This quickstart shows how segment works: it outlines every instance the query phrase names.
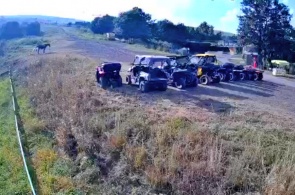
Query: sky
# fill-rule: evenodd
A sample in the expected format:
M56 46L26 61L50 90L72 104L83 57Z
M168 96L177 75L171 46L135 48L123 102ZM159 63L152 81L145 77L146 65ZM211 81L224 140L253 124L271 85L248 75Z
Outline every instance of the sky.
M153 19L159 20L163 19L167 19L175 23L184 23L185 25L197 27L201 22L205 21L211 25L213 25L215 30L220 30L235 33L238 26L238 22L237 15L240 14L240 6L241 0L106 0L42 0L0 0L3 2L0 8L0 15L40 15L55 16L79 19L90 21L95 17L107 14L116 16L121 12L129 10L136 6L142 8L147 13L151 14ZM291 14L295 9L295 0L279 0L289 6ZM292 21L292 23L295 27L295 16Z

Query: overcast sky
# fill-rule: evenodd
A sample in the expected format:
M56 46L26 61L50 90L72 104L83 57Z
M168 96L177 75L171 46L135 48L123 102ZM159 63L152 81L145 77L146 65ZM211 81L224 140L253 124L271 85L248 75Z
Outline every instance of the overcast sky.
M240 4L241 0L109 0L105 1L101 0L0 0L2 2L0 8L0 15L47 15L64 17L87 20L91 20L96 16L107 14L117 16L120 12L128 10L136 6L140 7L146 12L151 14L154 19L168 19L175 23L184 23L185 25L198 26L201 22L205 21L214 26L216 30L221 30L235 33L238 25L238 20L236 16L240 11ZM280 0L289 6L291 13L293 13L293 7L295 10L295 0ZM295 19L291 22L295 27Z

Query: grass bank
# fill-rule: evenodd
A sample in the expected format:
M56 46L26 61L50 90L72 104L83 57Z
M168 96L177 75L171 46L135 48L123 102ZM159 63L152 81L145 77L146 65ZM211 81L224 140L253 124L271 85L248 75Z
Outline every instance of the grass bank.
M15 128L14 115L12 104L10 88L10 83L8 78L4 79L0 79L0 127L0 189L0 194L29 194L30 192L29 182L26 175L22 160L18 142Z
M137 95L125 97L121 91L105 91L96 87L93 77L94 62L87 58L74 54L70 56L57 55L43 58L31 64L28 68L22 87L27 90L30 103L25 110L32 109L37 117L44 122L41 129L46 130L45 135L51 135L45 143L54 142L54 151L60 156L66 157L77 170L67 177L84 190L98 190L102 193L113 194L143 194L143 192L173 194L232 194L236 193L291 194L295 191L295 164L294 159L295 147L294 121L283 118L272 113L239 109L233 111L229 114L219 114L211 115L198 109L192 111L182 108L169 108L157 105L151 106L141 105Z

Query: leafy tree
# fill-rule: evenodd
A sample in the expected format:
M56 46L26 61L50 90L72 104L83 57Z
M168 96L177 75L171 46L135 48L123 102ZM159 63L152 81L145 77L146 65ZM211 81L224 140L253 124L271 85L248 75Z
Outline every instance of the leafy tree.
M90 27L91 25L91 23L89 22L75 22L75 24L74 25L78 27Z
M257 46L258 52L264 60L277 57L279 58L284 56L284 53L290 49L290 42L285 37L285 36L291 28L290 22L291 18L288 7L277 0L244 0L241 2L243 15L239 17L239 22L238 35L239 41L242 45L253 44Z
M12 22L8 22L4 24L3 24L0 30L0 37L3 39L9 39L18 38L23 36L22 30L18 22L14 21L10 21Z
M151 26L150 28L151 20L151 15L146 13L141 9L137 7L134 7L133 9L126 12L120 13L118 18L115 19L115 33L120 36L126 38L138 38L145 39L150 37L151 35Z
M207 24L207 22L202 22L197 28L198 31L202 34L210 36L214 35L214 27L210 25Z
M159 21L155 24L156 32L154 36L158 39L164 41L170 42L174 42L177 35L176 28L174 24L171 21L167 20L163 20Z
M96 17L91 23L91 29L94 33L99 34L103 34L108 32L112 32L114 29L114 21L115 17L108 15L106 15L102 17Z
M33 23L29 23L25 28L25 34L28 35L33 35L37 36L41 34L40 25L40 23L38 22L31 22Z

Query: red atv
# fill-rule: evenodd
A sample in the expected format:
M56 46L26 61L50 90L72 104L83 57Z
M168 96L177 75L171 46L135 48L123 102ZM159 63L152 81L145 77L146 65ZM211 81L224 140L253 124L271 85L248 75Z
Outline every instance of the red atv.
M104 89L105 89L109 87L113 88L122 86L122 78L120 75L121 68L121 64L119 63L115 63L105 62L96 68L96 78L98 85Z
M260 81L263 79L263 73L264 71L260 69L256 68L255 68L252 66L244 66L244 68L243 72L245 75L245 79L249 80Z

